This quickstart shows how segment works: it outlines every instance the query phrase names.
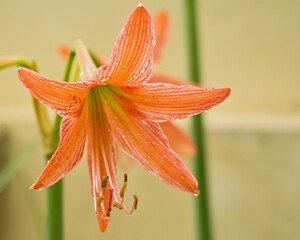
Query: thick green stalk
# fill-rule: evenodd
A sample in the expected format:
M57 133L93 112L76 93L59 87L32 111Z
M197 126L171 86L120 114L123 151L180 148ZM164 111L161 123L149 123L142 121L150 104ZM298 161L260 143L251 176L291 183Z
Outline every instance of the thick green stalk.
M206 171L205 132L203 126L202 115L198 115L193 117L193 126L194 138L198 151L196 156L195 167L195 175L199 182L199 186L200 194L196 199L197 209L197 216L199 224L197 225L198 235L198 239L203 240L208 240L212 239L211 233L210 222L209 208L208 191ZM187 30L189 59L190 77L193 82L200 84L201 82L201 76L200 71L201 67L200 60L198 56L198 52L199 50L198 45L196 15L196 5L194 0L184 0L185 4L186 13L187 21Z
M55 184L47 189L47 240L62 240L63 238L63 187L63 183L61 179L60 181ZM46 155L47 160L51 160L51 155L47 156Z

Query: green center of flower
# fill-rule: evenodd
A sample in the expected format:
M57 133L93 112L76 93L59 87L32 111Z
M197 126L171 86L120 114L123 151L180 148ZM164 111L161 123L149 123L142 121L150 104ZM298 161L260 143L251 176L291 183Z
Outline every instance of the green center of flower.
M122 112L119 105L116 100L114 95L115 95L113 91L112 90L113 87L110 84L99 86L92 88L89 92L87 100L93 105L95 104L96 105L101 104L101 103L109 105L110 107L116 111L121 112Z

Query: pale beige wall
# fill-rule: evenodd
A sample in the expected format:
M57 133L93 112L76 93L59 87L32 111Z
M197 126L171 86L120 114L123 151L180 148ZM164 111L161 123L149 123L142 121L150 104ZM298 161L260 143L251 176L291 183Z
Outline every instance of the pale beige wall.
M206 114L208 137L209 172L215 237L219 240L246 239L299 239L300 210L298 205L300 196L298 189L300 169L298 148L300 141L298 81L299 77L300 35L300 0L269 0L258 1L246 0L212 1L204 0L198 10L201 14L201 25L203 52L203 74L206 85L217 87L230 86L233 91L229 99L220 106ZM6 1L0 1L0 55L16 53L38 61L40 71L46 76L57 79L62 78L64 65L55 52L59 43L71 43L80 39L97 51L109 55L114 40L129 14L139 1L94 1ZM109 231L102 236L98 231L92 207L87 167L84 160L65 180L65 207L66 239L194 239L193 196L174 190L160 182L137 165L129 174L128 198L134 191L141 199L139 210L131 217L115 210ZM26 190L44 167L40 151L33 155L7 189L1 194L0 221L0 239L40 239L44 231L45 193ZM16 77L15 69L0 71L0 123L10 130L13 154L37 134L29 95ZM158 71L187 79L183 1L176 0L154 1L147 0L142 2L152 13L162 7L169 11L171 18L171 31L168 45ZM129 197L126 202L132 203Z

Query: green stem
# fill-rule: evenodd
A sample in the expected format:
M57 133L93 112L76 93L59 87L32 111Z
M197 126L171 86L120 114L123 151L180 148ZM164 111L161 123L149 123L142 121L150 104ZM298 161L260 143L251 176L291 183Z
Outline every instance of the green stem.
M47 217L47 240L63 240L63 194L62 196L63 190L63 181L61 180L52 186L48 188L47 193L48 216ZM62 120L62 116L56 115L52 131L51 138L51 148L53 153L54 153L59 144L60 138L60 124ZM71 71L73 65L73 61L76 54L76 49L72 48L69 55L64 76L63 81L65 82L69 82ZM47 156L47 160L51 159L52 154Z
M63 240L63 212L62 189L63 189L62 180L61 180L55 184L47 189L47 231L46 235L48 240ZM37 117L38 117L39 125L41 129L48 130L43 134L44 148L45 155L47 161L49 161L58 145L58 142L54 141L53 135L59 136L59 127L56 132L50 133L51 125L47 112L44 106L42 106L34 97L34 105ZM32 69L37 72L37 67L34 61L32 64Z
M61 116L57 114L55 119L54 124L52 131L52 148L53 150L56 149L59 143L60 139L60 134L59 136L60 128L60 124L62 120L62 118ZM63 80L65 82L69 82L70 76L74 58L76 55L76 50L73 48L71 48L66 67Z
M198 239L203 240L208 240L212 239L211 232L210 222L209 207L208 192L206 172L205 134L201 115L193 116L193 121L194 137L198 152L196 156L195 167L195 175L199 182L199 186L200 194L196 201L197 207L197 216L199 223L197 227L198 233ZM184 0L186 6L187 28L188 43L189 59L190 77L193 82L200 84L201 80L200 70L201 64L198 55L199 48L198 47L197 31L196 16L196 5L194 0Z
M49 187L47 192L48 206L47 229L47 240L63 240L63 199L62 195L63 189L63 181L61 180L54 184L53 186ZM53 153L54 153L59 144L60 138L60 124L62 120L62 116L56 115L52 131L51 138L51 148ZM76 56L76 48L72 46L67 62L63 80L65 82L70 82L71 72L75 56ZM52 154L47 156L47 160L51 159ZM73 76L74 78L77 76Z
M47 189L47 208L48 206L47 215L47 240L62 240L63 238L63 199L62 195L63 189L63 184L62 180L58 181L58 182ZM51 160L51 156L46 156L47 160Z

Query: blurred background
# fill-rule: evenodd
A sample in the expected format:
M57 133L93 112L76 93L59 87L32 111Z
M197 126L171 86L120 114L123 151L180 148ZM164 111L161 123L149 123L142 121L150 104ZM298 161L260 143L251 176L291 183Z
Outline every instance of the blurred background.
M200 5L198 0L198 29L201 34L204 85L212 87L232 87L232 94L225 102L204 114L207 135L209 183L213 229L215 240L263 240L300 239L300 98L299 90L300 62L300 0L202 0ZM65 64L56 53L59 44L71 44L80 39L94 50L109 56L114 41L130 13L141 1L131 0L42 1L0 0L0 55L18 54L37 61L40 72L49 78L62 79ZM115 208L109 230L103 234L99 232L93 210L87 166L85 160L64 179L64 203L65 239L131 239L157 239L190 240L195 239L195 196L168 187L137 164L129 170L129 183L125 202L130 206L132 202L131 195L136 192L140 199L138 211L129 217ZM45 230L45 191L28 191L29 187L39 175L45 164L41 149L33 153L11 181L0 194L0 238L5 240L24 239L43 239ZM14 154L38 137L38 131L31 105L31 97L18 80L15 67L0 72L0 168ZM171 20L171 28L167 46L157 72L188 79L184 0L143 0L143 5L153 13L160 9L168 10ZM186 159L187 164L193 169L193 159ZM120 183L125 170L119 168ZM188 120L179 122L188 129Z

